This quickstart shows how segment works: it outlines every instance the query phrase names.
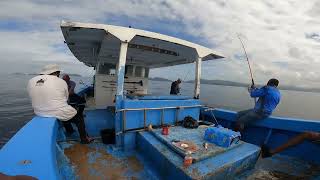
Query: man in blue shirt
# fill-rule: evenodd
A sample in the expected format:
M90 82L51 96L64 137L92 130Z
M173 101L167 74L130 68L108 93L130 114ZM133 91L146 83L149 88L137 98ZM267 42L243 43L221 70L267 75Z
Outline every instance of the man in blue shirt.
M252 109L242 111L238 112L236 121L236 125L234 130L238 131L242 131L246 125L248 125L254 122L259 120L264 119L271 115L273 111L276 107L279 104L281 95L280 94L279 90L277 89L279 82L277 79L270 79L267 84L268 85L261 87L263 88L257 88L251 87L249 90L250 96L254 98L258 97L259 98L257 102L255 103L255 107Z

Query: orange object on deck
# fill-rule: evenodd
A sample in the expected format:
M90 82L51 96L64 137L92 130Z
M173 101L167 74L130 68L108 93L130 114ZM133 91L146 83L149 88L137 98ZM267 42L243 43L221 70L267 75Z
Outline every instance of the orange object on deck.
M187 153L187 154L184 159L184 166L187 167L191 165L193 160L192 155L191 157L191 152Z
M162 129L162 135L169 135L169 126L163 126Z

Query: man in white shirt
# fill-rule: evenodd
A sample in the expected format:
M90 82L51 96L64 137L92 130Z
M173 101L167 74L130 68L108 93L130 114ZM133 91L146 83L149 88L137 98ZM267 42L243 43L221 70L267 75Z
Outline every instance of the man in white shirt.
M60 69L58 65L54 64L49 65L45 66L39 76L37 76L29 80L28 87L27 87L29 95L32 101L32 106L36 115L44 117L54 117L62 121L71 121L77 125L82 143L89 143L90 141L87 135L85 128L84 119L78 116L76 109L71 106L67 104L69 94L67 85L65 81L59 78L60 73Z

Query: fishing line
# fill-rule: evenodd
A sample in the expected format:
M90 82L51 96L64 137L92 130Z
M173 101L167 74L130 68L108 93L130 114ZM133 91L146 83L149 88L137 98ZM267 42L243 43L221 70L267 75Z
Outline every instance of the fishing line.
M216 124L215 125L216 127L219 126L218 120L216 118L212 111L216 110L216 108L214 108L207 106L208 108L204 110L204 112L209 111L210 111L210 113L212 117Z
M215 121L216 125L214 126L219 126L219 124L215 116L212 111L214 110L210 110L210 112L212 116Z
M194 66L190 65L190 67L188 68L188 70L185 75L184 78L182 80L183 83L186 79L189 76L190 72L193 68L192 67ZM194 63L192 63L193 65ZM191 67L191 68L190 68Z

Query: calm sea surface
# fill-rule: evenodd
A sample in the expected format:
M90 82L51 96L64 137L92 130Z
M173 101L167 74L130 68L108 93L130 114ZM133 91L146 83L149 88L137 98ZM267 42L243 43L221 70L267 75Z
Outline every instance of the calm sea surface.
M33 76L19 75L6 75L0 77L0 147L4 145L17 131L33 117L33 113L28 95L26 90L27 82ZM320 93L302 92L281 90L282 97L281 101L277 109L274 113L275 116L291 117L309 119L320 119L319 113L320 97ZM236 111L249 108L253 106L253 100L248 95L246 88L240 87L234 87L201 84L201 99L203 103L214 107L218 107ZM149 93L157 95L169 95L170 82L150 81ZM193 84L184 83L186 84L182 84L182 95L193 95ZM80 79L88 83L92 80L88 78L72 77L73 80L78 83ZM78 84L77 88L81 88L81 85Z

